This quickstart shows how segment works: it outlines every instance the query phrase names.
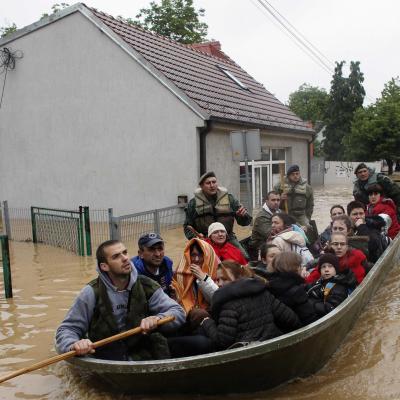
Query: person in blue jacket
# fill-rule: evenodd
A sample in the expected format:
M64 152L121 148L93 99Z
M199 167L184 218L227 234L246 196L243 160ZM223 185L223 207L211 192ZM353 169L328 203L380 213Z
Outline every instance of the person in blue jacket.
M173 263L171 259L164 255L165 247L162 237L156 233L148 233L141 236L138 241L138 255L132 258L131 260L139 275L147 276L158 283L166 294L170 296L171 294L171 285L173 273L173 268L172 270Z

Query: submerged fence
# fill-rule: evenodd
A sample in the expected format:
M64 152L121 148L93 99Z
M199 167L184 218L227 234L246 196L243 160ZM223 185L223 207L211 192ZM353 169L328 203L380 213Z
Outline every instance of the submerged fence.
M8 298L13 298L12 285L11 273L10 260L10 256L8 238L6 235L0 235L0 251L1 261L3 272L4 287L5 297Z
M176 228L182 225L185 219L184 204L120 216L113 216L113 208L105 209L89 209L89 207L81 207L77 210L70 210L52 209L40 207L22 208L10 208L6 200L0 203L0 233L7 234L10 240L21 241L30 241L50 244L83 255L86 248L86 255L91 255L91 248L88 250L88 242L95 248L101 243L110 239L118 239L129 245L135 245L140 235L150 232L162 233L167 230Z
M33 206L31 210L32 238L34 243L43 243L52 245L66 249L74 252L81 256L85 255L85 243L86 245L86 255L91 255L91 244L90 225L89 208L80 206L78 211L74 210L53 209Z
M164 208L152 210L144 212L121 216L112 218L112 222L111 237L122 241L128 245L134 244L140 236L145 233L152 232L161 233L169 229L173 229L183 224L185 217L184 207L180 206L173 206Z

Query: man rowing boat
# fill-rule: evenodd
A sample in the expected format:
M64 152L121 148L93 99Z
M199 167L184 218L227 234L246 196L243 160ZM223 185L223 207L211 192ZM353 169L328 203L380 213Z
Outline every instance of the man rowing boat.
M56 333L56 349L60 354L74 349L79 356L94 352L92 345L94 342L140 325L143 330L143 335L132 336L122 341L114 342L96 350L96 358L119 360L134 360L161 359L170 357L167 339L160 333L155 331L159 319L171 315L175 317L175 321L163 326L160 330L166 332L176 331L185 321L185 313L181 306L167 296L159 285L150 278L138 274L136 269L132 267L127 249L121 241L111 240L101 244L96 252L98 277L85 286L76 299Z

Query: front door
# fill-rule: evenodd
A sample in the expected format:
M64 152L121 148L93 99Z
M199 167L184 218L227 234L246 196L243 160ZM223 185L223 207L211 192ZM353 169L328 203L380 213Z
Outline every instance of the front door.
M256 209L261 208L268 192L271 188L270 165L266 164L259 165L253 165L252 174L252 182L253 204L253 208Z

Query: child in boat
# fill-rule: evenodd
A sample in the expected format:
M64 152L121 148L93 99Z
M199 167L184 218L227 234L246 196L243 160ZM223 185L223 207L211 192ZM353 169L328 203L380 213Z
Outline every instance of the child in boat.
M211 339L218 349L225 349L239 342L263 341L278 336L284 332L293 330L301 326L299 319L295 313L275 298L268 290L263 280L255 278L250 268L246 268L233 261L224 261L217 267L217 283L219 287L212 299L211 314L212 318L204 318L201 324L204 334Z
M302 276L302 259L300 255L294 252L282 252L275 257L272 263L273 272L268 277L267 285L270 291L275 297L293 310L298 316L301 321L302 325L306 325L314 321L318 318L314 311L311 301L308 296L306 291L304 278Z
M347 298L349 294L353 291L357 284L357 282L352 271L347 269L339 273L339 258L335 255L331 253L326 253L319 258L318 265L321 277L315 284L310 285L307 291L308 296L311 298L316 313L320 318L331 311Z
M368 268L366 256L363 252L357 249L350 248L348 245L348 240L346 234L341 232L333 232L328 243L328 251L331 250L339 259L339 272L342 272L347 269L351 269L359 285L362 281ZM306 279L306 283L314 283L321 277L320 272L316 266L311 272Z
M261 260L256 266L252 268L255 273L260 276L267 278L269 273L273 272L272 266L272 262L276 255L280 254L281 250L275 245L263 243L260 247L260 256Z

